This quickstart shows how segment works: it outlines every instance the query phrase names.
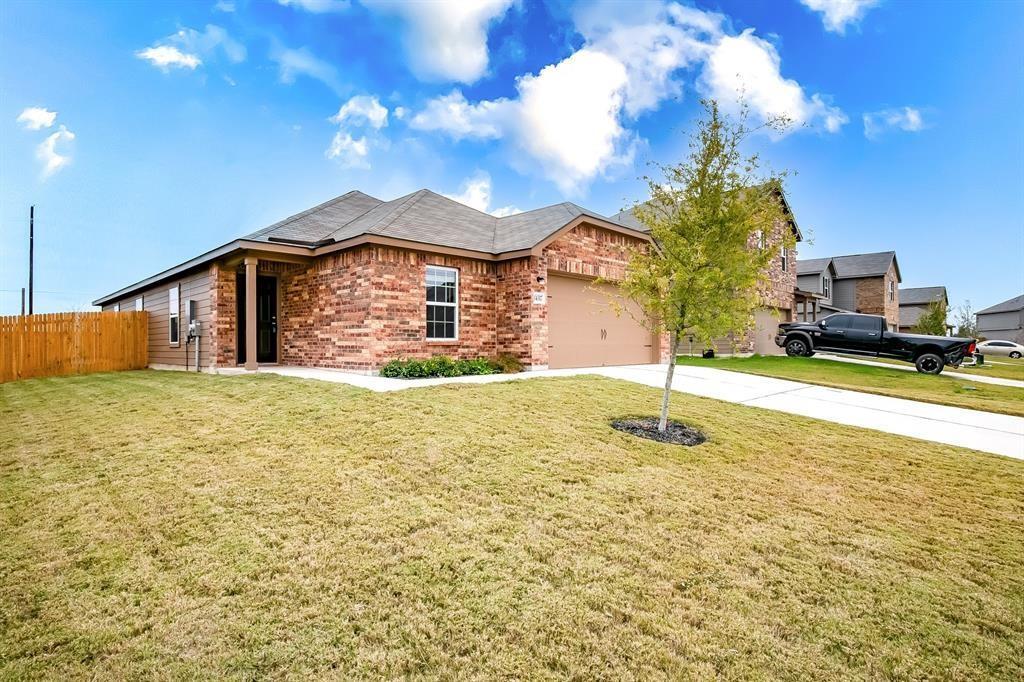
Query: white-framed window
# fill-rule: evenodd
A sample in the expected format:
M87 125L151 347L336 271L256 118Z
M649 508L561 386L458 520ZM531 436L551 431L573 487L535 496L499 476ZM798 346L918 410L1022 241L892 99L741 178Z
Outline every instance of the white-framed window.
M179 293L179 285L175 285L168 290L169 331L169 344L173 346L179 345L180 332L179 323L180 306Z
M135 311L144 311L144 296L140 296L135 299Z
M888 296L890 301L894 301L895 295L895 285L893 281L889 279L888 284Z
M822 280L822 293L826 298L830 298L830 286L831 282L829 277L823 275Z
M428 265L426 269L426 340L458 340L459 314L459 273L457 269L446 267Z
M755 233L755 238L759 249L763 251L767 248L767 241L765 233L761 230L757 230Z
M120 312L120 304L121 303L117 302L114 304L113 311L116 312Z
M781 250L781 268L782 272L787 272L788 268L789 256L787 248L783 246Z

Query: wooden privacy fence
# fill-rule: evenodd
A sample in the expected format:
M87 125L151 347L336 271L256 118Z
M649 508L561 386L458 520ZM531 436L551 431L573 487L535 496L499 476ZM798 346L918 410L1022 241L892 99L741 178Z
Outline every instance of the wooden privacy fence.
M143 368L147 366L148 313L144 311L124 312L95 312L46 314L0 317L0 383L22 379Z

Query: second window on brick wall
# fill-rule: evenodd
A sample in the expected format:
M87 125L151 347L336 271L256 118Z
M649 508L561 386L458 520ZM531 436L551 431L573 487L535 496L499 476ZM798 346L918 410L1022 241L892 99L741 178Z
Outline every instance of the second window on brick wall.
M426 336L428 340L453 340L458 338L459 315L458 306L459 298L458 291L459 277L457 269L437 266L427 266L426 275L426 301L427 305L426 316Z

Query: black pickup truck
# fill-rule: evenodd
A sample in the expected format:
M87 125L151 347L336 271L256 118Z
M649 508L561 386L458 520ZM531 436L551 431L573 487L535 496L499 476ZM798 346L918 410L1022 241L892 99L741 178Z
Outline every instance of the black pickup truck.
M975 339L895 333L887 330L884 318L880 316L848 313L836 313L817 322L780 324L775 341L778 346L783 347L789 356L810 356L819 350L898 359L914 363L920 373L939 374L947 364L956 368L967 358L972 357L976 349Z

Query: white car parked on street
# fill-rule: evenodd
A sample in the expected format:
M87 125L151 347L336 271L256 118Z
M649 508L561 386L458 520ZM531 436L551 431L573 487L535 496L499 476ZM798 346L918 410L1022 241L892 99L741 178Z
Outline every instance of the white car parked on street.
M989 340L977 344L977 352L986 355L1002 355L1017 359L1024 356L1024 345L1002 340Z

